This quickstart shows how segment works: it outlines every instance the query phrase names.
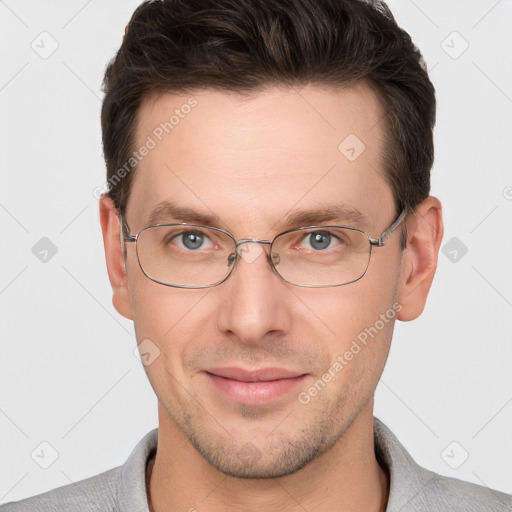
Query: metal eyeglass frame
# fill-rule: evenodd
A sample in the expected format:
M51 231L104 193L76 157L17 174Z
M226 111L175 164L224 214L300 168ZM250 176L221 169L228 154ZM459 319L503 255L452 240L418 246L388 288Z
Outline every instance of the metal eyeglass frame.
M270 250L267 256L274 271L287 283L302 287L315 288L335 287L341 286L355 282L361 279L366 273L370 263L372 247L383 247L387 239L393 232L404 220L407 214L406 209L403 209L399 215L385 231L377 238L372 238L364 231L358 228L347 226L309 226L291 229L277 235L271 240L265 240L251 237L241 239L237 241L231 233L221 228L216 227L185 223L158 224L146 227L134 235L129 234L129 227L122 215L120 215L122 229L121 230L121 246L124 253L124 243L135 243L138 263L141 270L146 277L155 282L165 286L189 289L200 289L218 286L229 278L240 259L240 255L239 246L246 243L270 244ZM141 233L146 230L151 228L165 226L186 226L210 229L221 232L227 235L234 241L235 245L234 253L229 256L228 260L233 264L228 274L221 280L211 285L197 286L191 286L172 284L158 280L148 275L141 264L137 248L137 241ZM275 262L271 257L272 253L272 246L276 239L291 232L309 229L325 229L327 228L342 228L360 232L365 235L369 242L370 246L367 266L363 274L356 279L345 283L330 285L301 285L287 280L281 275L275 266L280 261ZM232 259L236 253L236 259Z

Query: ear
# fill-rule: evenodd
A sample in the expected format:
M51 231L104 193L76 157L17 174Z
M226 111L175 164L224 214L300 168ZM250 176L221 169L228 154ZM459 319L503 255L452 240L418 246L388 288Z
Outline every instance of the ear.
M125 262L121 246L120 235L121 229L119 213L112 200L108 195L102 194L99 201L99 213L104 245L107 269L113 292L113 297L112 301L115 308L121 315L129 319L133 320L130 298L128 289Z
M406 222L408 238L402 261L401 280L398 297L399 302L403 307L397 315L398 320L409 321L417 318L424 309L426 301L437 267L438 255L444 232L441 203L437 198L430 196L416 207L416 215L410 215Z

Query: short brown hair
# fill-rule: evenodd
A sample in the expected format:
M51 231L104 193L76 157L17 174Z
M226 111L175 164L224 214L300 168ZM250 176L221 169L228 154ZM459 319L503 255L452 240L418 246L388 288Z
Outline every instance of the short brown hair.
M430 171L434 160L433 136L436 111L435 90L428 76L424 60L408 34L398 26L387 5L382 1L360 0L150 0L142 3L136 10L127 26L121 47L106 69L103 85L105 94L101 115L104 155L107 168L108 193L121 213L125 212L133 176L126 167L134 148L138 110L144 100L156 93L185 93L200 89L212 89L248 93L273 85L296 87L308 84L340 88L356 81L365 81L375 90L383 108L383 127L385 138L383 161L384 174L393 192L397 212L405 208L410 211L430 194ZM124 167L121 180L117 172Z

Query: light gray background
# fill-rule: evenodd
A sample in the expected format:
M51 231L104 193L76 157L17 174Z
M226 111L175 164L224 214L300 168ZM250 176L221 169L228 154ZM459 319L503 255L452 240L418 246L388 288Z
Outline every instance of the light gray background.
M93 189L105 182L100 133L101 79L106 64L120 44L124 28L138 1L62 0L49 2L0 0L0 112L1 168L0 209L1 244L0 297L1 380L0 395L0 502L16 500L88 477L123 463L141 436L157 425L156 400L139 361L132 355L135 344L132 325L113 310ZM440 260L427 308L421 318L411 323L397 323L392 351L377 391L375 412L395 433L417 461L431 470L505 491L512 492L512 226L512 29L512 0L394 0L389 3L400 24L410 32L424 54L439 97L432 193L444 203L445 245L451 240ZM45 236L59 249L43 263L31 250ZM54 449L59 456L47 470L38 465L51 462ZM53 55L39 55L52 49L53 39L59 44ZM463 256L460 241L469 249Z

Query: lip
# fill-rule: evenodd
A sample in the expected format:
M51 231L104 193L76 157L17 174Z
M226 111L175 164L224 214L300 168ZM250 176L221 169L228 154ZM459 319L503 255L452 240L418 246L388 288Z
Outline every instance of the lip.
M209 373L217 376L239 381L244 382L261 382L295 378L305 374L303 373L287 369L275 367L271 367L254 370L246 370L236 367L223 367L221 368L213 368L206 370Z
M205 374L214 387L227 397L239 403L254 405L262 405L276 400L292 391L306 378L307 374L283 368L272 367L253 370L247 370L235 367L224 367L205 370Z

